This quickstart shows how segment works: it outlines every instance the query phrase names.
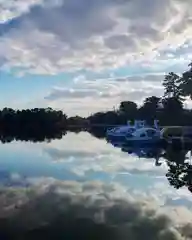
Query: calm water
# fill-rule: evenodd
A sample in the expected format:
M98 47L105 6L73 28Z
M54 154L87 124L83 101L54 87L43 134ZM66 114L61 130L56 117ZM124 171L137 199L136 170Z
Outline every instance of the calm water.
M1 184L0 201L1 217L20 219L22 225L34 227L39 224L44 224L50 221L56 212L65 210L69 207L78 202L78 208L75 208L74 213L81 217L92 217L95 221L102 222L106 221L108 215L105 215L105 221L101 209L111 202L118 201L123 201L132 202L128 209L132 208L135 209L135 203L139 201L144 205L158 212L160 211L170 216L175 223L192 222L192 194L188 189L189 185L176 189L173 184L171 185L166 175L170 168L174 172L174 158L178 158L181 163L187 156L190 164L190 154L186 152L178 153L171 152L167 153L160 149L147 150L123 148L117 144L114 146L104 140L98 139L87 133L69 133L60 140L54 140L48 143L39 143L23 142L17 141L0 145L0 180ZM127 220L126 216L122 217L122 210L123 209L119 209L121 216L117 216L119 224ZM87 209L97 206L97 212L85 210L85 205ZM114 215L110 215L109 219L114 219L118 212ZM166 157L173 159L169 164ZM120 208L126 203L118 203ZM134 216L139 213L135 210ZM36 200L39 204L33 204ZM185 173L180 173L181 177ZM84 210L80 209L82 205ZM28 215L26 219L26 211ZM17 219L17 224L20 224Z

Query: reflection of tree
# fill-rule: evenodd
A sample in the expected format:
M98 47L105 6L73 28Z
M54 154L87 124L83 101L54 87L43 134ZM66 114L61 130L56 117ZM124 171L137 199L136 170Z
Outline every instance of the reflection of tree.
M174 151L170 147L166 152L164 157L167 159L168 172L167 172L166 176L170 184L171 185L178 189L184 186L188 187L188 188L191 192L192 184L192 165L188 162L186 161L187 157L186 156L187 152L186 150L176 151Z
M129 154L133 154L139 157L144 158L148 158L155 159L155 163L156 167L161 165L160 158L162 158L166 159L166 162L168 167L168 171L166 174L166 176L170 184L171 185L177 189L178 189L184 186L188 187L188 190L192 192L192 165L189 161L190 159L186 156L188 152L190 151L185 149L181 150L176 150L171 147L169 147L166 149L156 147L146 148L133 147L129 146L123 146L122 144L121 149L123 152L127 152Z
M179 150L173 149L171 146L167 148L163 156L164 158L168 160L168 162L173 162L183 164L186 158L186 153L187 155L188 150L182 149L184 150Z
M56 138L60 139L65 132L66 126L67 116L61 111L57 111L50 108L38 108L22 110L14 110L10 108L5 108L0 111L0 141L3 143L10 142L14 140L20 140L37 142L38 141L49 141Z
M167 174L166 175L167 179L168 178L169 183L173 186L178 189L184 186L191 187L192 185L192 167L189 163L179 164L170 164L168 161L168 165L169 169Z
M60 139L67 133L64 131L56 130L55 128L55 130L47 131L40 131L42 130L31 132L32 133L26 132L21 132L23 131L16 133L9 133L4 134L0 133L0 139L1 143L9 143L15 140L18 141L26 141L37 142L41 142L46 141L44 142L49 142L54 139Z
M105 126L105 128L103 127L92 127L89 129L89 133L93 136L97 138L101 139L105 138L106 134L106 130L107 130Z

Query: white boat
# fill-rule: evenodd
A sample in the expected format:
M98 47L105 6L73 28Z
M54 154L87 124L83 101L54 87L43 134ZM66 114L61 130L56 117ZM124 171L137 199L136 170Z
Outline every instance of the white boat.
M129 145L148 145L160 143L162 139L161 136L160 130L158 129L153 128L149 127L145 127L138 129L132 133L127 134L125 138L126 140L126 144Z
M113 140L118 141L125 141L127 136L128 136L133 133L137 130L146 127L146 122L142 120L135 120L134 125L130 125L130 121L129 120L127 125L120 126L112 129L107 130L106 135L107 139L113 141ZM154 122L154 126L157 130L158 128L158 122L156 119Z

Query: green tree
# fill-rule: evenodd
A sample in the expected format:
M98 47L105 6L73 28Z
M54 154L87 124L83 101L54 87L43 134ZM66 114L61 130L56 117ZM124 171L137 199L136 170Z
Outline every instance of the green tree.
M183 102L179 99L175 97L169 97L171 98L166 98L163 100L164 110L170 112L168 113L173 112L171 113L181 111L183 110Z
M151 111L156 111L158 108L158 104L160 100L160 98L155 96L150 96L152 97L147 97L144 101L143 107L150 110Z
M192 100L192 64L191 62L188 66L190 67L190 69L182 74L182 76L179 82L180 83L179 86L182 92L183 96L189 96Z
M131 101L124 101L120 103L120 105L119 110L125 113L129 113L137 111L137 104Z
M167 98L176 98L182 101L183 100L182 96L182 92L180 88L180 84L181 80L180 76L174 73L175 72L170 72L169 74L165 75L164 82L163 80L164 92L164 97Z
M127 119L134 120L137 116L137 104L135 102L129 101L125 101L121 102L119 107L120 113L124 115L126 118Z
M144 119L151 124L153 123L153 120L157 118L158 102L159 104L160 98L155 96L150 96L152 97L147 97L144 101L143 105L140 107L139 112L139 118Z

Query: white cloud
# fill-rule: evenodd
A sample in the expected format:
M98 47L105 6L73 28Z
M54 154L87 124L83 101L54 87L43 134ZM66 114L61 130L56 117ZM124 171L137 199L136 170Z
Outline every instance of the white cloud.
M82 179L88 181L97 180L101 180L105 183L112 183L120 185L125 190L129 192L138 199L145 196L146 198L153 199L161 206L167 205L168 206L188 206L191 210L191 194L186 187L177 190L172 186L170 186L166 176L168 169L164 159L160 161L164 163L160 167L155 166L155 158L146 159L140 158L134 155L130 155L126 152L122 152L120 148L115 148L104 140L100 140L95 138L91 138L87 133L75 134L69 133L61 141L55 140L41 148L44 156L45 152L49 157L50 161L59 168L72 172Z
M81 77L80 80L76 79L69 86L63 87L55 87L45 96L44 103L46 106L50 106L54 108L59 108L63 110L66 114L70 115L76 115L87 116L93 113L100 111L112 110L115 106L117 109L121 101L126 100L134 101L140 105L144 99L149 96L155 95L160 97L163 92L161 82L164 76L160 75L145 75L143 76L136 76L128 77L120 79L103 79L89 80L85 78Z
M12 21L0 25L0 61L4 67L15 66L25 68L29 72L45 74L55 74L59 72L77 69L89 69L98 71L107 68L115 68L129 65L130 63L145 64L161 63L162 60L169 64L166 60L166 55L159 55L159 53L165 49L173 48L177 49L190 39L191 33L191 0L182 1L178 0L148 0L144 2L141 0L132 1L124 0L117 1L113 0L102 1L86 0L77 1L71 0L60 1L55 4L51 1L45 1L41 4L32 7L37 1L33 1L25 7L28 11L22 11L23 1L19 0L15 10L11 11L11 6L7 6L3 0L3 6L5 9L3 13L5 20L14 16L18 16ZM5 17L7 10L10 17ZM175 56L177 60L180 56ZM186 61L181 59L181 62Z
M140 159L136 156L132 155L128 155L126 152L122 152L120 148L115 148L104 140L97 139L91 136L87 133L83 133L76 135L72 133L68 133L62 140L55 140L50 143L43 148L44 153L46 153L54 163L67 169L79 176L87 177L87 176L91 177L90 173L99 172L108 175L110 179L118 182L118 177L122 174L126 175L126 174L130 175L134 178L141 177L151 178L152 182L158 181L165 178L165 174L168 168L163 164L159 167L155 167L155 159L149 159L149 161ZM146 183L144 189L148 188Z
M40 180L40 184L28 189L23 188L15 190L11 189L1 189L0 200L1 204L0 211L0 215L10 219L8 226L4 223L10 233L15 234L15 227L16 227L25 233L25 237L29 237L33 230L33 236L41 230L41 236L46 236L49 229L49 237L53 230L55 236L61 233L68 236L81 236L85 240L88 234L88 237L97 235L100 240L104 236L110 239L143 239L143 237L147 239L175 239L179 240L190 239L191 227L190 223L192 216L191 211L185 208L160 208L155 201L143 198L136 200L133 195L118 185L111 184L107 185L100 182L84 182L86 183L53 181L45 178ZM4 234L8 232L1 228L0 231L4 230ZM177 219L182 220L178 224Z
M43 2L42 0L27 0L29 1L21 0L11 0L7 1L5 0L0 0L0 24L10 20L14 18L18 17L22 14L28 12L32 6L39 4Z

